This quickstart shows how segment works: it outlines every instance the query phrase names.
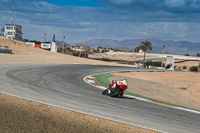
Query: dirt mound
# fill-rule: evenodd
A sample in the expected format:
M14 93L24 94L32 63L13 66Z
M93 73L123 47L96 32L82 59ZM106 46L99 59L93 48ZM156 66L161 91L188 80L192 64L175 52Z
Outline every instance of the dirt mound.
M13 40L12 39L0 38L0 46L9 48L13 50L13 54L20 55L51 55L56 53L52 53L48 51L38 48L33 47L21 41Z
M124 65L111 62L107 62L99 61L83 58L73 56L64 54L56 53L38 48L33 47L20 41L15 40L7 39L0 37L0 47L6 47L13 50L13 54L6 54L0 53L0 63L25 63L50 64L84 64L103 65L124 66L126 65Z

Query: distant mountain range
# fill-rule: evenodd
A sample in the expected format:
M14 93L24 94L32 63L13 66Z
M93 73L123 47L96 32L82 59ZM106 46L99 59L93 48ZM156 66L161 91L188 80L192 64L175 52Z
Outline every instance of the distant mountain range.
M185 55L183 54L195 55L198 53L200 53L200 42L196 42L180 41L174 41L168 40L166 41L154 39L146 39L152 43L153 49L151 52L158 53L162 53L163 49L163 45L165 46L164 51L169 54L174 54ZM132 51L138 46L139 46L142 41L146 41L142 39L132 39L134 40L128 39L123 40L105 39L93 39L95 40L90 40L86 42L81 42L70 44L73 45L77 44L81 45L85 45L91 47L97 47L99 46L107 48L114 48L123 49L127 51Z
M56 44L61 47L63 46L63 41L56 41ZM64 42L64 46L70 46L68 43Z

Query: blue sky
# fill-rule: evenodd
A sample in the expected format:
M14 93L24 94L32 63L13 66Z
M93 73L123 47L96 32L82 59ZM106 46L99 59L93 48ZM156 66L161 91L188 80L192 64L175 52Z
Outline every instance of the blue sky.
M57 5L58 6L82 6L97 7L103 7L103 4L102 6L98 0L45 0L46 2Z
M98 39L116 39L120 40L125 39L151 39L172 40L176 41L183 40L195 42L200 42L200 0L15 0L15 16L14 23L23 26L23 38L39 40L43 41L45 32L47 35L47 40L52 40L53 34L56 33L56 40L62 40L63 36L66 36L66 42L70 43L84 41L86 37L87 40ZM0 25L2 28L4 24L11 23L11 18L12 0L0 0Z

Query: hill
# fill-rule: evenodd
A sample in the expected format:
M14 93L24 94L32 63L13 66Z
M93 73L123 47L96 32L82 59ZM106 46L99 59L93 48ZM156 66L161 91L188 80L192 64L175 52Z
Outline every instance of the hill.
M184 54L195 55L199 52L198 49L200 49L200 42L196 42L180 41L176 41L166 40L166 41L154 39L146 39L152 43L153 48L152 52L155 53L162 53L163 49L163 45L165 45L165 53L171 54L175 54L184 55ZM90 40L86 42L80 42L77 44L81 44L86 45L92 47L97 47L99 46L109 48L113 48L124 49L127 51L132 51L138 46L139 46L142 41L144 41L144 39L127 39L123 40L105 39L93 39L95 40Z
M12 49L13 54L8 54L0 53L0 63L28 63L47 64L90 64L101 65L105 65L105 62L101 61L87 59L85 58L81 58L69 55L58 53L50 52L50 51L39 48L36 48L26 44L23 42L15 40L8 39L0 37L0 47L8 47L6 48ZM113 62L107 62L106 65L112 65L123 66L125 65L115 63Z

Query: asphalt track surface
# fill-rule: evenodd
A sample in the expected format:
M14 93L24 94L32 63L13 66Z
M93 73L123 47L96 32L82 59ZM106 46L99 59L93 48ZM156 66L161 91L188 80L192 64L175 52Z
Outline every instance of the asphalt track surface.
M70 65L48 65L4 64L0 64L0 92L16 96L46 104L70 110L87 114L121 122L146 128L161 132L180 133L200 133L200 114L177 109L172 108L147 102L129 98L114 98L107 96L101 94L102 90L96 88L85 83L83 79L85 76L93 74L102 72L117 71L127 70L138 71L138 69L133 68L105 66L85 65L74 64ZM139 69L139 71L147 71L144 69Z

